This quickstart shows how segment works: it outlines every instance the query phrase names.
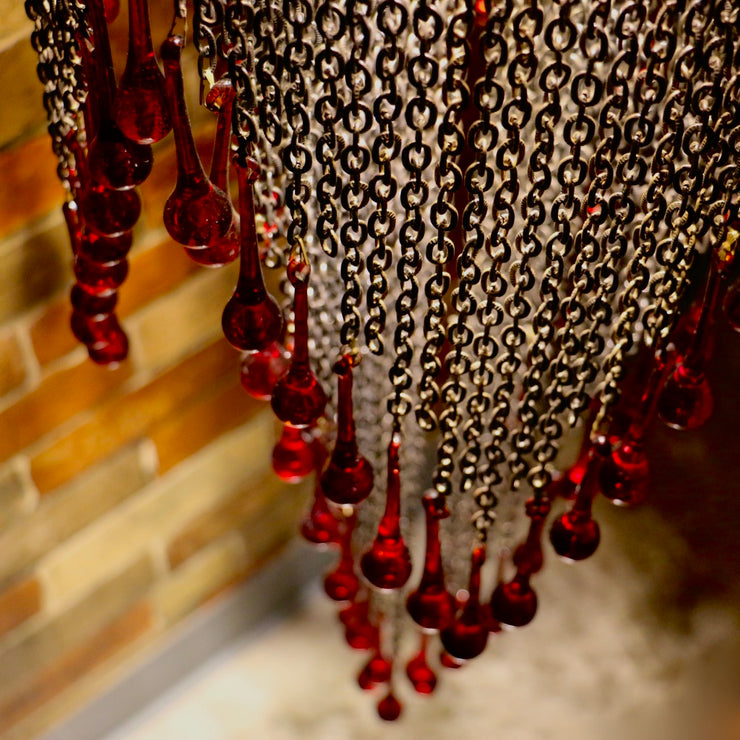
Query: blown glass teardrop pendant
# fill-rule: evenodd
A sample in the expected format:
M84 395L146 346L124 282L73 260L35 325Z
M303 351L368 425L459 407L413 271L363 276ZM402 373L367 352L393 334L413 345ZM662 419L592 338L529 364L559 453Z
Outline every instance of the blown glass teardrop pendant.
M352 405L352 357L344 356L333 368L338 377L337 437L334 449L321 476L321 485L326 497L334 503L355 505L365 500L372 490L374 479L372 466L358 451Z
M399 460L400 432L394 431L388 449L388 464L386 502L384 513L379 524L376 536L370 548L361 558L361 572L370 584L381 590L392 590L401 588L408 580L412 567L410 554L401 534L400 525L400 464Z
M450 655L461 660L468 660L476 657L484 651L487 643L489 632L489 619L485 609L479 600L481 569L486 559L486 547L481 544L474 549L471 562L471 570L468 587L468 598L463 607L461 613L446 627L441 630L440 637L443 646Z
M392 670L392 665L390 661L383 657L379 649L376 650L361 670L357 678L359 686L364 690L368 690L372 689L379 684L389 682Z
M313 447L310 432L285 424L279 440L273 448L272 457L272 466L275 473L284 481L290 483L298 483L313 472L315 464Z
M246 352L242 359L240 377L242 387L253 397L262 400L270 400L273 389L278 380L288 369L290 356L280 342L276 341L262 351Z
M490 604L492 617L504 626L520 627L529 624L536 614L538 602L537 596L530 584L531 576L540 571L543 564L543 556L541 539L545 521L551 507L549 500L545 499L540 500L530 499L525 504L526 513L530 520L529 530L525 542L518 546L514 552L513 561L517 572L510 582L499 582L493 592Z
M232 222L232 207L224 192L214 186L204 172L193 138L185 100L183 78L180 63L181 52L185 42L181 36L174 35L167 38L162 44L161 52L165 73L165 85L175 137L178 171L176 187L166 202L163 217L164 224L171 237L180 244L194 248L205 248L217 242L228 232Z
M116 124L125 137L134 142L146 145L154 143L165 137L172 127L165 89L165 80L155 58L151 36L147 0L129 0L129 45L126 65L115 96L114 117Z
M212 184L223 192L229 200L228 167L229 163L234 93L230 80L223 78L214 84L206 97L206 107L217 113L217 125L211 167L209 175ZM220 267L235 260L239 254L240 244L240 216L233 211L231 226L225 235L205 248L184 247L186 252L190 258L199 264L209 267Z
M258 177L259 168L256 162L248 161L245 167L237 165L239 192L241 244L240 249L240 271L235 291L225 307L222 316L222 329L228 341L238 349L246 351L258 351L267 349L280 338L283 326L283 317L279 306L266 290L261 269L256 231L253 191L253 183Z
M387 695L382 699L380 701L377 706L377 711L380 718L386 721L395 721L400 717L402 710L402 706L400 702L390 690Z
M275 414L281 421L297 426L310 426L315 424L323 413L328 399L320 383L312 371L309 359L308 342L308 292L310 269L302 244L292 251L287 270L288 278L294 289L293 307L295 330L291 362L288 370L275 385L271 399L271 405Z
M432 693L436 687L437 683L437 677L435 673L429 665L427 658L427 635L422 633L421 638L420 650L408 661L406 668L406 674L415 691L421 694L427 695Z
M324 590L331 599L337 601L351 601L356 597L360 586L359 580L355 572L354 561L352 553L351 542L356 522L356 516L353 512L344 522L341 528L340 545L341 550L340 559L337 567L324 578Z
M408 597L406 604L407 611L415 622L424 629L432 631L440 630L447 626L453 617L455 609L455 600L453 595L448 592L445 585L439 534L439 520L449 515L446 508L439 509L439 496L426 495L422 499L425 514L426 538L424 568L419 585Z

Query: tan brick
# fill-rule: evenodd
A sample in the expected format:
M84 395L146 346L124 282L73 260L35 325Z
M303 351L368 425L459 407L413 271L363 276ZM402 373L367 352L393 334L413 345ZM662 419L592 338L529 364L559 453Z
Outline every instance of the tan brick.
M26 372L23 357L18 339L14 333L8 332L4 332L0 337L0 396L17 387L25 380Z
M231 379L227 386L219 389L216 395L207 397L175 416L166 419L160 424L152 428L150 435L156 446L161 472L166 471L221 435L248 421L251 417L265 408L264 404L254 399L243 390L237 377Z
M3 109L5 115L0 116L0 149L23 137L33 134L43 134L46 121L46 113L42 103L43 87L36 74L38 56L31 46L30 39L32 24L28 20L28 36L19 38L15 43L4 47L0 53L0 88L3 92ZM62 194L61 186L56 177L56 159L51 153L51 143L47 135L45 157L21 156L17 161L17 166L8 169L5 161L0 171L4 173L13 172L13 178L3 177L8 183L0 198L2 213L0 220L2 233L8 233L12 228L3 223L7 212L12 213L11 205L20 210L21 214L12 214L16 222L25 209L36 215L49 211L48 195L53 189L57 190L53 202L60 202ZM13 193L11 184L17 175L24 187L22 192ZM25 186L34 181L38 186L39 203L32 202L36 194ZM5 203L6 195L13 199ZM29 196L28 200L24 200L23 195Z
M79 587L80 573L83 568L86 584L99 582L132 557L132 553L149 548L161 541L165 542L188 523L247 485L249 481L260 479L268 467L272 421L268 414L255 419L241 429L222 438L183 465L171 471L167 477L157 481L119 507L114 515L101 520L61 547L55 549L44 561L42 571L45 581L59 594L73 594Z
M38 612L41 606L41 588L38 579L34 577L22 580L4 591L0 596L0 635L10 631L34 614Z
M295 536L298 531L300 516L307 505L309 486L305 483L300 486L284 486L268 507L257 517L250 517L239 529L245 545L249 570L259 567Z
M167 293L193 274L203 269L188 258L181 247L170 240L133 255L131 260L129 275L120 292L116 311L119 318L125 318L156 298ZM31 339L39 364L44 365L68 353L79 345L69 326L71 311L69 299L67 293L49 305L30 328Z
M6 528L30 510L37 496L35 491L28 490L30 487L17 468L12 464L6 464L0 467L0 531Z
M237 264L217 270L209 270L190 280L179 288L138 313L129 323L138 340L136 345L138 350L137 361L147 368L158 368L167 365L221 334L221 316L224 307L233 292L237 277ZM239 356L234 352L235 360Z
M31 713L38 709L87 673L109 660L122 650L151 631L155 623L150 607L145 603L140 603L108 623L52 663L45 667L28 682L19 686L13 694L0 703L0 732L7 730Z
M78 413L99 402L131 375L131 365L127 362L122 363L117 369L113 370L98 366L84 359L81 363L46 376L38 387L0 413L0 459L5 459L20 451Z
M94 417L48 447L31 459L31 474L39 490L43 494L67 481L93 463L129 441L144 435L153 424L176 413L181 413L188 400L194 400L202 391L227 373L234 372L235 353L225 340L218 340L171 370L130 394L113 399L100 407Z
M257 517L272 505L285 486L274 474L270 473L245 489L239 489L237 495L228 499L218 506L205 512L187 525L182 531L178 532L169 544L167 549L168 561L174 569L199 550L228 531L243 524L246 520Z
M230 535L212 544L189 560L155 588L152 599L154 606L168 624L174 623L234 580L245 568L245 555L244 542L233 531Z
M0 16L3 19L2 30L0 30L0 49L3 49L22 38L29 37L33 27L32 23L24 11L24 5L13 0L0 0ZM27 71L27 74L34 75L36 70L32 68Z
M0 245L0 258L3 268L0 274L0 322L5 322L20 315L39 303L48 299L70 285L72 280L71 253L68 235L59 215L40 226L39 230L16 235ZM28 210L24 208L22 221L26 222Z
M0 534L0 583L53 550L59 544L139 489L154 477L153 465L140 444L121 450L114 456L91 468L68 485L43 500L37 510ZM83 577L85 570L84 564L76 575L78 579Z
M0 706L7 705L11 699L30 685L38 674L63 659L65 655L90 641L91 636L139 602L154 582L155 570L150 558L139 558L130 562L105 583L71 608L48 621L43 621L20 641L8 644L4 649L0 649Z

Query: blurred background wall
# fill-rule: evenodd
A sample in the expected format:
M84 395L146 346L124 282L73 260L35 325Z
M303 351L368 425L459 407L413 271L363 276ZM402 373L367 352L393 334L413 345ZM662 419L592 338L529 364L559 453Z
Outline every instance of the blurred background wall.
M30 736L103 690L129 662L144 659L180 620L230 585L242 580L278 551L293 532L305 499L304 491L281 484L268 468L274 432L271 412L240 390L238 355L221 336L220 314L236 282L235 265L218 271L198 267L166 236L160 215L174 183L174 143L171 135L155 149L155 170L140 191L144 206L130 259L130 275L120 292L120 314L131 342L130 359L113 372L92 364L69 330L68 294L73 281L69 242L60 208L64 198L45 125L41 85L36 76L36 55L29 42L32 26L18 0L1 0L0 5L0 391L0 736ZM191 88L189 101L204 162L209 163L215 119L207 110L197 111L197 91ZM125 3L111 33L118 74L122 71L127 45L127 13ZM172 3L152 3L154 39L164 39L171 20ZM195 84L192 51L184 63Z

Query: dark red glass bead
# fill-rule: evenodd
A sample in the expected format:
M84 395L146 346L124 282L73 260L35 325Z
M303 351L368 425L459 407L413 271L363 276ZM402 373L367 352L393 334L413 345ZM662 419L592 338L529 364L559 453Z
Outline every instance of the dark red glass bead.
M310 433L305 433L303 429L296 428L289 425L284 425L280 439L272 450L272 466L275 473L283 480L289 483L296 483L301 481L314 470L314 455Z
M121 286L128 273L128 263L127 259L106 263L99 263L79 254L74 260L73 268L77 282L83 285L87 291L97 293L109 292Z
M478 656L485 650L489 633L489 617L479 600L481 569L485 561L485 545L479 545L473 552L471 566L471 571L468 588L468 598L459 614L445 627L441 630L440 637L443 646L448 653L454 657L463 660L468 660Z
M411 573L412 567L410 554L401 534L400 527L400 464L399 460L400 436L399 432L394 432L388 449L388 464L386 506L378 528L377 534L369 550L361 557L361 570L367 581L379 589L388 590L401 588L407 581Z
M245 353L242 359L240 380L242 387L252 396L261 400L269 400L276 382L287 370L289 363L289 355L280 342L275 341L264 350Z
M232 223L232 207L225 193L214 186L205 174L194 143L184 95L184 89L180 58L184 40L181 36L169 36L163 44L161 50L165 73L166 90L175 137L178 166L178 175L176 187L166 202L163 217L164 224L171 237L180 244L195 248L205 248L215 243L226 235Z
M317 481L314 491L314 498L310 511L301 524L301 534L307 541L317 545L326 545L340 542L340 532L338 520L331 511L324 496L320 485Z
M598 523L592 517L590 512L584 512L576 510L572 510L564 513L555 520L550 530L550 540L556 553L566 559L576 561L585 559L591 556L597 550L600 540L600 529Z
M427 644L426 639L426 635L422 635L420 650L408 662L406 668L406 675L417 693L428 695L432 693L436 687L437 683L437 677L435 673L428 664L426 652Z
M138 220L141 210L141 200L136 190L115 190L99 186L95 186L83 191L80 197L80 210L82 214L87 228L98 235L110 237L118 237L132 230Z
M374 653L363 667L358 676L358 684L364 690L370 690L379 684L388 682L391 676L392 668L391 662L384 658L378 649Z
M453 617L455 609L455 600L453 595L448 592L445 585L439 536L439 520L448 514L446 509L440 509L438 505L440 497L427 495L422 498L425 514L426 538L424 568L419 586L409 594L406 604L407 610L414 621L426 630L439 630L447 626Z
M75 285L71 290L70 297L73 308L87 316L95 316L111 314L114 310L118 299L117 291L110 291L107 293L93 293L89 292L79 285Z
M352 359L344 356L335 366L335 371L338 375L337 438L333 452L321 476L321 484L326 498L338 504L357 504L364 500L372 491L374 480L374 473L371 465L358 451L352 405Z
M491 612L495 619L502 624L517 627L525 626L531 622L537 612L537 596L529 583L529 576L516 576L511 582L498 584L493 593L491 601Z
M658 402L658 411L660 418L668 425L679 430L688 430L700 427L709 419L713 410L714 402L711 388L705 374L701 371L694 371L680 361L666 380Z
M113 369L126 359L128 352L128 340L126 334L119 325L117 329L113 330L108 333L108 341L105 343L98 343L87 347L90 359L97 364Z
M171 128L171 122L165 89L165 82L154 55L149 22L147 0L129 0L129 45L126 66L115 97L114 118L121 132L129 139L140 144L151 144L164 138Z
M117 190L126 190L141 184L150 174L153 164L153 154L150 146L135 143L126 138L113 121L106 119L101 122L96 135L89 147L88 161L90 172L96 183Z
M386 721L395 721L400 717L402 710L402 705L391 691L377 704L377 711L380 718Z
M351 546L352 537L357 516L353 512L340 526L340 537L339 542L341 550L339 562L336 568L324 578L324 590L333 601L352 601L357 596L360 586L359 580L355 572L354 561Z
M375 648L379 645L379 632L378 628L371 624L365 619L355 619L345 624L345 639L347 643L352 649L359 650L371 650Z
M239 185L240 221L241 227L240 271L236 289L225 308L222 317L222 328L227 339L237 349L248 351L257 351L266 349L279 339L283 329L283 317L280 308L265 287L261 269L256 231L252 183L257 178L259 169L256 163L249 161L245 167L237 167Z
M642 503L646 497L649 477L649 463L642 440L626 437L623 441L619 441L614 448L609 458L603 463L599 472L599 486L602 494L617 505L632 506Z
M81 236L76 253L91 260L101 263L117 262L126 258L131 248L133 240L132 232L128 231L113 237L102 236L91 232Z

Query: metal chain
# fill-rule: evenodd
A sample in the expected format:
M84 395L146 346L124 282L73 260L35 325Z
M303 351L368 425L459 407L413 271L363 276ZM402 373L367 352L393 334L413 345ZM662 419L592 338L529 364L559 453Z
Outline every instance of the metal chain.
M87 96L78 44L84 28L84 6L68 0L25 0L25 12L34 25L31 35L31 45L38 55L37 74L44 88L43 103L47 113L47 126L51 139L52 148L59 161L57 172L59 179L68 191L71 187L69 179L74 166L74 159L66 142L77 131L80 114Z
M373 124L373 113L363 99L372 91L372 76L366 64L370 49L370 32L368 24L372 9L369 0L348 0L346 14L350 48L344 71L349 98L342 112L342 120L348 141L340 154L341 167L347 176L341 191L341 205L347 215L339 229L340 240L344 248L341 270L345 288L341 306L342 320L340 339L342 347L350 351L357 351L357 342L362 324L360 310L363 295L359 277L364 267L361 250L368 237L368 224L362 213L370 201L369 189L363 178L370 165L370 154L367 135Z
M400 198L406 215L399 234L401 252L397 269L401 291L395 303L396 327L393 339L395 358L388 374L394 389L388 403L388 410L394 418L405 416L413 406L408 392L413 382L410 366L415 352L411 340L416 324L414 313L418 300L419 288L416 276L421 268L421 255L419 246L423 241L426 229L423 210L428 199L429 187L425 175L432 163L432 149L424 140L424 133L436 124L437 110L426 91L436 84L439 72L438 60L429 53L433 45L442 35L444 24L434 2L420 0L413 10L411 23L414 35L418 42L418 52L409 59L407 69L409 82L415 94L407 101L404 118L414 138L402 148L402 161L409 178L402 188Z
M370 352L377 355L384 354L383 332L386 326L386 311L385 300L389 289L387 273L392 263L392 252L389 247L395 242L396 214L388 205L397 197L398 183L393 173L393 165L400 153L401 141L395 130L394 124L401 114L403 107L398 88L398 79L405 65L405 55L398 42L403 38L408 26L408 10L396 0L384 0L378 7L376 18L377 28L383 37L381 50L377 54L375 71L382 90L373 107L373 116L380 132L374 143L372 154L373 162L380 172L370 182L369 194L376 207L368 222L368 232L374 244L368 260L369 284L366 297L368 315L364 327L365 339Z

